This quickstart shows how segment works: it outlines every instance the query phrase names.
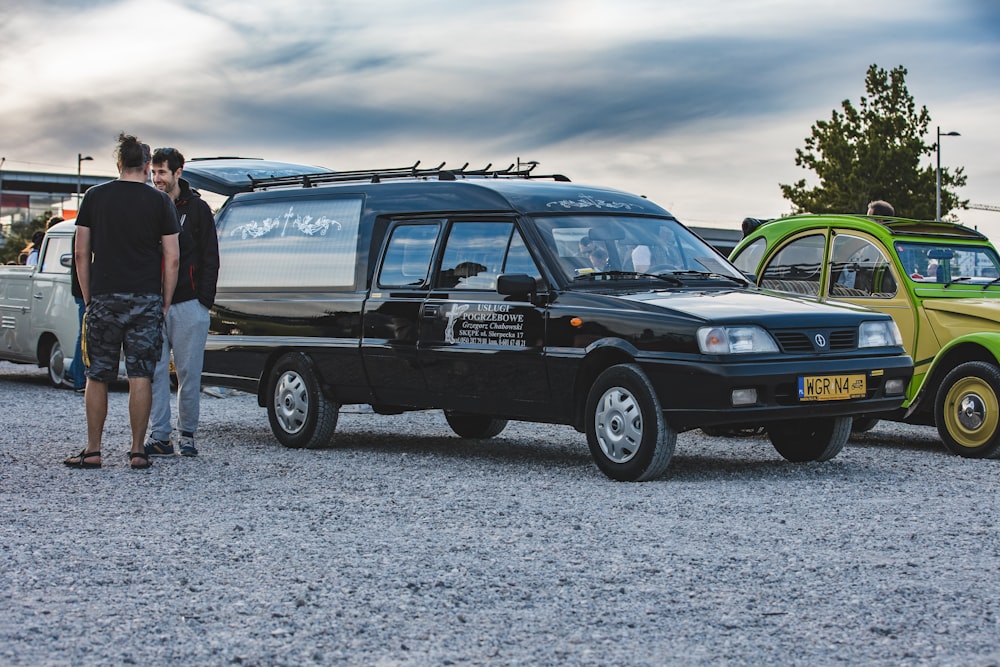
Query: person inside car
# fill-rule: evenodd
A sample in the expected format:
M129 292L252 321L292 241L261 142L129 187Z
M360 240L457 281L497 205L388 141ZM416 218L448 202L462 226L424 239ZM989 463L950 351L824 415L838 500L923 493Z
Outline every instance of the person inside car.
M609 258L607 249L597 241L587 235L580 238L579 245L580 251L585 259L585 263L589 263L591 267L599 271L606 271L609 267Z

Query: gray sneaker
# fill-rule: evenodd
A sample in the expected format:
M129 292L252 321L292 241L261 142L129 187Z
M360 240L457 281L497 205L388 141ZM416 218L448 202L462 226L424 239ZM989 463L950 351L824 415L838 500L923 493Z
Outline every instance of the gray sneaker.
M198 455L198 451L194 444L194 438L191 436L180 435L177 441L181 456L193 457Z
M173 445L169 440L165 441L159 440L152 437L148 437L144 444L144 450L146 455L161 456L173 456L175 452Z

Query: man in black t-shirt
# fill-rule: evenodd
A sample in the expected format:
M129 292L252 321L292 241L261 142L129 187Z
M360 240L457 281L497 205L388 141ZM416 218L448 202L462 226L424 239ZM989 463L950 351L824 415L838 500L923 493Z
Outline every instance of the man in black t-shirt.
M65 465L80 468L101 468L101 444L107 411L108 383L116 378L123 348L129 384L129 409L132 440L129 456L132 469L149 468L150 462L143 446L151 406L151 379L161 352L163 322L177 282L179 226L174 205L168 196L148 185L151 156L149 147L135 137L121 133L117 150L119 179L90 188L82 201L76 223L75 265L86 308L84 323L83 357L88 367L85 397L87 420L87 446L77 455L65 459Z

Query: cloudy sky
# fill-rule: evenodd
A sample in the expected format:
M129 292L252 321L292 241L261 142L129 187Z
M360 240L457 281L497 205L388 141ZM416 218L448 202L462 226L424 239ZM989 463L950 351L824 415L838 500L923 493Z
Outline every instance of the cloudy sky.
M75 173L77 152L95 157L84 173L116 175L112 153L118 131L124 129L155 146L173 145L189 156L240 155L310 163L336 169L400 166L413 163L485 166L537 159L541 171L645 194L689 224L736 228L744 216L771 217L790 211L778 185L813 176L793 163L814 122L825 119L847 98L858 104L868 66L906 67L909 92L931 113L933 127L963 135L942 140L942 164L965 167L969 183L958 195L976 204L1000 205L1000 3L991 0L509 0L503 2L370 0L0 0L0 153L9 169ZM960 217L1000 242L1000 212L962 211Z

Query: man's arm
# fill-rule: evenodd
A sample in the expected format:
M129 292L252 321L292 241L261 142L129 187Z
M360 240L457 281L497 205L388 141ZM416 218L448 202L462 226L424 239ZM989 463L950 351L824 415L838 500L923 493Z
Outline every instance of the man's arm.
M74 252L74 260L77 277L79 283L83 301L88 306L91 298L90 291L90 279L92 256L90 227L77 226L76 231L76 236Z
M210 309L214 303L220 266L220 262L218 238L213 216L210 208L204 200L197 199L196 203L200 204L201 212L200 225L198 231L201 238L197 240L201 252L197 291L197 297L204 306Z
M178 233L161 236L163 259L163 266L162 289L164 308L165 313L171 304L173 295L177 284L179 265L179 250Z

